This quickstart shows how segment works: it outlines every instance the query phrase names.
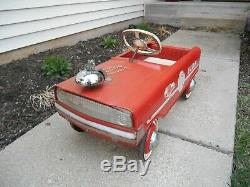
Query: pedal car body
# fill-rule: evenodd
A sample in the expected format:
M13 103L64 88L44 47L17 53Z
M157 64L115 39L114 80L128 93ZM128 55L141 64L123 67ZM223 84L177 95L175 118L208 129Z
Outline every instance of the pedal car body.
M69 121L75 127L79 130L83 130L106 139L132 146L142 146L144 160L148 159L149 153L153 145L156 137L152 137L158 128L157 123L158 119L164 117L175 103L181 95L186 95L188 98L194 85L194 79L199 68L200 50L197 46L191 49L168 46L162 46L161 52L153 57L140 54L134 54L130 50L109 60L97 66L98 69L105 70L108 76L107 80L97 87L91 88L85 88L77 84L74 77L56 85L55 92L55 105L60 115ZM134 56L134 63L130 60ZM150 45L153 48L154 43Z

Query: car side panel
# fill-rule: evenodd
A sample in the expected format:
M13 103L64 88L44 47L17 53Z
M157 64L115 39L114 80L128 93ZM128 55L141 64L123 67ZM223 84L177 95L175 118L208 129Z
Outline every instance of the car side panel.
M144 119L144 125L145 129L148 128L150 123L156 119L160 118L165 116L179 98L188 87L191 81L195 76L198 71L199 67L199 63L200 55L201 52L199 48L195 47L196 48L191 49L189 53L182 58L176 62L175 68L171 70L176 72L172 73L173 76L168 79L159 92L155 92L155 95L150 102L155 104L156 105L151 108L154 109L149 112L150 114L146 116L142 113L138 114L137 118L140 119ZM184 81L182 86L180 86L180 72L184 73L185 77L185 81ZM167 95L167 92L169 88L170 90Z

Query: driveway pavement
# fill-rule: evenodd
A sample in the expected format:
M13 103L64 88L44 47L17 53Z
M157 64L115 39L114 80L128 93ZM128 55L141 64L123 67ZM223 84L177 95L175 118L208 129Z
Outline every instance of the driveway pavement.
M197 78L197 87L190 99L186 101L180 100L166 117L160 121L160 143L153 156L148 173L144 176L140 176L138 172L103 172L100 167L100 162L105 159L112 160L115 155L123 155L130 159L139 159L134 149L125 148L113 143L104 141L84 133L78 133L72 130L66 121L57 114L55 114L15 141L0 152L0 186L20 187L35 186L129 186L196 186L218 187L229 185L232 166L232 159L236 104L240 41L238 35L180 30L162 43L179 46L190 47L197 45L202 48L201 70Z
M202 50L202 55L200 63L200 71L196 79L197 83L196 89L193 93L192 97L187 101L181 100L176 104L167 117L162 120L160 124L160 130L185 139L191 141L193 141L226 153L232 153L234 144L234 129L236 121L237 89L239 64L240 42L238 35L219 33L215 33L191 31L181 30L162 43L170 45L186 47L199 46Z

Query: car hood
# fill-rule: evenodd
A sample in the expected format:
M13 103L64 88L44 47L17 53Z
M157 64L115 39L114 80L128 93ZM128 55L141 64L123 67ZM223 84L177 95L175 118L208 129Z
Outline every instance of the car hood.
M104 63L97 66L99 68L106 69L110 74L108 80L101 85L93 88L84 88L75 82L75 76L57 85L57 87L66 91L98 102L106 105L114 107L121 108L131 111L133 114L138 113L144 113L145 115L151 111L149 110L156 110L158 104L159 107L161 99L164 99L164 89L168 84L168 80L171 80L170 76L169 71L174 71L174 67L171 68L169 67L156 64L153 64L138 60L134 62L129 62L129 59L120 57L115 57ZM119 69L114 68L119 66L119 67L124 67Z

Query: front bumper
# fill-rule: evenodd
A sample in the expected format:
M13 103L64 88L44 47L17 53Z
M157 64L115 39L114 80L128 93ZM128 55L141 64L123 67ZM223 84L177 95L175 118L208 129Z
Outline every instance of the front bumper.
M85 119L77 115L63 107L57 103L55 103L55 107L57 108L59 114L73 124L80 128L105 139L126 144L133 146L136 146L138 141L136 132L128 132L124 131L111 127L106 126L96 122Z

